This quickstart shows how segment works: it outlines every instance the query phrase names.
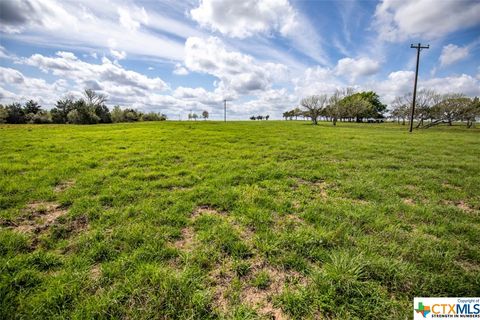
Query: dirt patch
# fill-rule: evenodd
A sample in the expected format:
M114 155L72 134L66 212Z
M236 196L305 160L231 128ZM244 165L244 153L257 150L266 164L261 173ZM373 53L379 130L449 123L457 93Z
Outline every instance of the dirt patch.
M187 227L183 229L182 229L181 233L182 235L180 239L173 243L174 247L181 250L190 251L192 250L194 245L195 239L195 235L192 227Z
M58 218L66 214L68 211L65 207L53 202L35 202L27 205L26 210L26 217L22 219L15 225L13 229L17 231L25 233L32 232L36 233L41 231L47 228L53 224Z
M194 220L203 215L206 214L214 215L219 216L225 216L228 214L225 212L216 210L216 209L210 206L198 206L193 212L190 217L191 217L192 220Z
M95 264L90 270L90 278L94 280L98 280L100 278L101 274L102 273L101 268L99 264Z
M247 280L247 285L244 287L240 296L242 302L256 309L259 314L274 319L288 319L281 309L273 304L273 298L282 293L286 284L289 283L295 283L301 285L306 285L307 281L300 273L291 270L287 271L282 269L276 268L269 266L262 262L258 267L256 271L252 272L250 279ZM264 288L258 288L251 285L252 278L261 272L268 274L270 280L268 286Z
M285 270L269 266L263 259L253 258L250 261L250 271L247 276L240 278L241 282L241 288L239 294L240 302L256 310L260 316L280 320L288 318L279 307L276 307L273 302L274 297L282 293L286 284L307 286L307 281L305 277L296 271ZM233 270L233 263L229 262L225 262L210 273L210 278L214 287L214 295L215 307L226 314L230 309L230 304L229 297L235 294L231 285L236 276ZM252 284L253 279L260 273L267 274L269 279L268 285L261 288L257 287Z
M403 198L403 203L410 206L415 205L415 204L414 200L409 198L405 198L404 200Z
M461 209L468 212L472 213L476 211L476 210L463 201L460 201L456 203L456 206Z
M296 184L291 188L295 190L298 189L301 185L307 186L314 189L317 193L319 193L322 198L326 198L328 196L326 191L328 186L328 185L325 181L321 180L310 181L299 178L296 179Z
M468 272L479 272L480 270L480 265L470 261L466 260L458 260L460 261L455 261L455 265L456 264L464 270Z
M450 206L454 206L466 212L471 213L477 213L480 211L478 210L477 210L464 201L463 200L457 201L443 200L442 199L441 204Z
M75 184L75 181L73 180L67 180L59 183L55 186L54 190L56 193L60 193L63 192L71 187Z
M446 182L444 182L443 184L442 182L442 187L444 188L456 190L461 190L461 188L457 186L455 186Z

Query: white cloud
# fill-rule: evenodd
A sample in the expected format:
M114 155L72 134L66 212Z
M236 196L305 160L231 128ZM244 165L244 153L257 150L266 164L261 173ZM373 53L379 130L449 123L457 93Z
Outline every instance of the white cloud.
M233 37L242 38L248 37L258 33L265 33L273 31L278 31L285 35L295 26L296 22L294 10L287 0L201 0L199 7L190 11L191 17L199 23L200 25Z
M140 8L142 9L136 8L132 11L125 8L118 8L117 11L119 16L119 20L120 24L126 28L131 31L135 31L140 28L141 24L148 24L148 16L144 8Z
M299 102L296 96L290 93L284 88L280 89L271 89L261 93L256 98L244 103L239 103L233 102L228 110L239 118L246 119L250 116L255 115L269 115L272 117L279 116L286 110L292 109Z
M1 72L0 75L0 82L7 84L15 83L16 84L24 83L24 78L22 73L14 69L10 68L8 68L0 67Z
M460 74L462 75L444 77L440 78L435 78L429 79L425 81L418 87L430 88L435 90L441 93L462 93L468 96L480 96L480 80L476 78L466 74Z
M388 41L403 41L412 38L419 38L436 39L458 30L463 29L480 24L480 2L476 1L438 0L385 0L376 6L374 25L378 32L381 39Z
M185 66L191 71L206 73L217 77L220 81L216 83L216 88L226 94L246 94L269 89L274 81L281 81L287 71L284 65L272 63L261 63L257 61L252 57L241 53L227 50L222 42L217 37L210 37L206 39L192 37L187 39L185 46L186 53L185 62Z
M208 29L219 32L230 37L242 39L256 35L265 35L269 36L273 35L277 32L284 37L289 40L292 49L311 58L321 64L328 64L328 59L322 45L322 39L318 34L316 29L311 22L308 16L294 9L288 0L202 0L197 8L190 11L190 16L202 26Z
M378 72L380 68L380 62L367 58L363 57L358 59L348 58L344 58L339 60L336 67L336 74L344 76L351 79L352 81L356 79L361 76L366 76L374 74Z
M63 80L60 79L52 83L48 83L43 79L28 77L24 75L19 71L11 68L0 67L0 103L7 103L25 101L25 100L34 98L42 104L49 104L61 95L62 95L68 92L66 87L67 83ZM5 89L8 87L12 89L9 90Z
M174 74L179 75L188 75L189 73L187 69L183 66L181 64L177 63L175 66L175 69L173 71Z
M383 102L388 104L392 102L396 96L402 96L407 93L413 91L413 82L415 74L413 71L405 71L401 70L399 71L391 72L386 80L376 82L368 84L367 87L377 92Z
M467 47L458 47L457 45L451 44L447 44L449 45L444 46L442 50L440 58L439 58L441 67L442 66L446 66L454 63L464 59L465 58L469 55L469 48Z
M168 88L167 84L160 78L150 78L135 71L127 70L115 63L104 57L101 64L92 64L79 60L72 52L57 52L55 57L47 57L40 54L34 54L29 58L20 60L18 62L37 67L45 72L50 72L54 75L68 79L70 79L83 86L94 85L98 91L100 87L103 90L114 90L115 87L121 90L128 88L137 92L142 91L153 90L162 91Z
M125 59L127 55L125 51L120 51L112 49L110 49L110 53L116 60L120 60Z
M112 0L107 2L92 0L78 1L36 0L38 1L26 0L17 1L11 0L2 0L0 4L0 31L6 32L6 28L18 33L14 35L5 34L5 37L35 45L75 49L90 52L94 49L111 49L128 54L178 61L183 60L183 40L171 38L148 28L150 19L144 8L118 0ZM180 22L165 18L163 24L153 23L153 29L167 33L177 33L171 28L182 26ZM181 32L189 34L192 28L184 27ZM118 8L118 14L112 13L112 8ZM160 14L153 12L152 16L162 18ZM112 41L118 45L112 46Z
M422 79L418 84L418 89L432 89L440 93L462 93L468 96L476 96L480 95L480 80L465 74L461 74L463 75L444 77L436 77L428 79ZM379 94L383 102L388 104L391 103L396 96L402 96L405 94L413 91L414 75L416 74L412 71L397 71L389 74L388 79L374 83L370 83L365 86L365 90L374 90Z
M178 99L196 102L206 105L219 105L223 99L223 97L216 93L208 91L201 87L196 88L192 88L184 87L180 86L175 89L172 96Z

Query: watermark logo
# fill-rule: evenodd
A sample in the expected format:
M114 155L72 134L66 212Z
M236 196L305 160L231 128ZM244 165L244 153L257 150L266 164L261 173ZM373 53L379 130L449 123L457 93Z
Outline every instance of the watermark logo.
M480 298L436 298L426 297L424 298L414 298L414 319L420 320L421 319L435 319L439 318L458 319L480 319Z
M414 310L416 311L416 312L421 314L425 319L430 312L430 306L425 306L422 301L418 303L418 308Z

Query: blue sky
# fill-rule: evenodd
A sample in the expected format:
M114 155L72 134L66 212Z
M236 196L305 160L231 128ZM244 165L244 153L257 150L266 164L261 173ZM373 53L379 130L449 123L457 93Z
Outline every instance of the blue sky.
M302 97L313 94L331 94L337 89L352 87L358 90L375 90L388 105L395 97L412 91L415 62L415 50L410 48L410 43L430 44L430 49L422 51L419 86L436 90L442 93L460 92L470 96L480 95L480 2L455 0L349 1L240 0L134 1L112 0L59 1L53 0L1 0L0 8L0 104L35 99L48 109L65 95L80 96L84 88L92 88L107 95L109 104L133 107L146 111L162 111L172 119L185 118L188 112L209 111L212 119L221 119L223 110L222 100L228 97L230 118L243 119L260 114L280 118L282 112L296 106Z

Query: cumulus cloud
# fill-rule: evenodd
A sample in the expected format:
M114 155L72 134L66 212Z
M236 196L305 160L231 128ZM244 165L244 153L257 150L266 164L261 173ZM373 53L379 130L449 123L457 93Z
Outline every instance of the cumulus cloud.
M189 73L187 69L183 66L181 64L177 63L175 66L175 69L173 71L174 74L179 75L188 75Z
M135 31L143 24L148 24L148 15L144 8L136 8L133 10L128 10L125 8L118 8L117 11L119 16L119 20L120 24L126 28L131 31Z
M127 56L125 51L120 51L112 49L110 49L110 54L117 60L121 60L126 58L126 56Z
M457 93L462 93L468 96L476 96L480 95L480 80L465 74L446 77L435 77L421 80L418 85L418 89L432 89L441 93L448 93L452 92ZM402 96L413 91L414 73L413 71L401 71L391 72L386 80L370 83L365 86L365 89L370 90L374 90L378 92L383 102L388 104L391 103L396 96Z
M273 31L278 31L285 35L296 25L295 11L287 0L245 0L241 1L235 0L202 0L197 8L190 10L190 16L201 25L210 29L232 37L243 38L251 36L256 33L265 33Z
M201 87L194 88L184 87L180 86L175 89L173 93L173 97L183 100L194 102L198 102L204 105L219 105L223 99L223 97L217 93L214 92L210 92L205 89Z
M376 6L374 25L378 32L381 39L388 41L403 41L413 37L418 37L434 39L439 38L455 31L480 24L480 2L476 1L468 1L446 0L439 1L433 0L384 0Z
M469 56L469 48L467 47L458 47L457 45L451 44L447 44L449 45L444 46L441 53L439 60L441 66L446 66L454 63L464 59Z
M37 100L42 104L49 104L60 95L62 95L68 92L67 83L63 80L59 80L49 83L42 79L24 76L20 71L10 68L0 67L0 102L5 103L18 102L33 98ZM8 87L12 89L5 89Z
M80 1L38 0L2 0L0 4L0 31L4 33L6 37L36 45L45 45L66 48L113 49L121 53L132 54L170 60L179 61L183 60L183 39L167 37L164 33L180 34L186 37L199 32L179 22L164 16L153 10L147 14L145 8L119 0L112 0L108 2L90 0ZM111 13L112 7L117 9L118 16ZM115 42L119 46L112 46L111 41ZM156 21L150 27L150 20Z
M358 59L348 58L344 58L339 60L336 67L336 74L339 75L345 76L353 81L354 80L361 76L366 76L374 74L378 72L380 68L380 62L371 59L363 57Z
M280 89L270 89L261 93L253 99L243 103L233 103L229 109L235 115L239 116L244 119L254 115L269 115L273 117L278 116L286 110L293 108L298 102L298 98L294 95L284 88Z
M105 89L117 87L124 90L126 86L138 91L155 90L161 91L168 88L167 84L160 78L150 78L144 75L134 71L126 69L104 57L101 64L94 64L85 62L77 58L73 53L60 51L53 57L49 57L39 54L35 54L28 58L18 61L21 63L37 67L45 72L50 72L54 75L64 78L70 79L81 84L88 84L87 81L97 80L98 86Z
M206 73L217 77L220 81L216 83L216 88L228 94L246 94L269 89L274 81L281 80L286 72L286 68L284 65L267 62L268 63L261 63L257 61L252 57L235 51L228 51L220 40L215 37L210 37L206 39L191 37L187 39L185 46L185 66L191 71Z

